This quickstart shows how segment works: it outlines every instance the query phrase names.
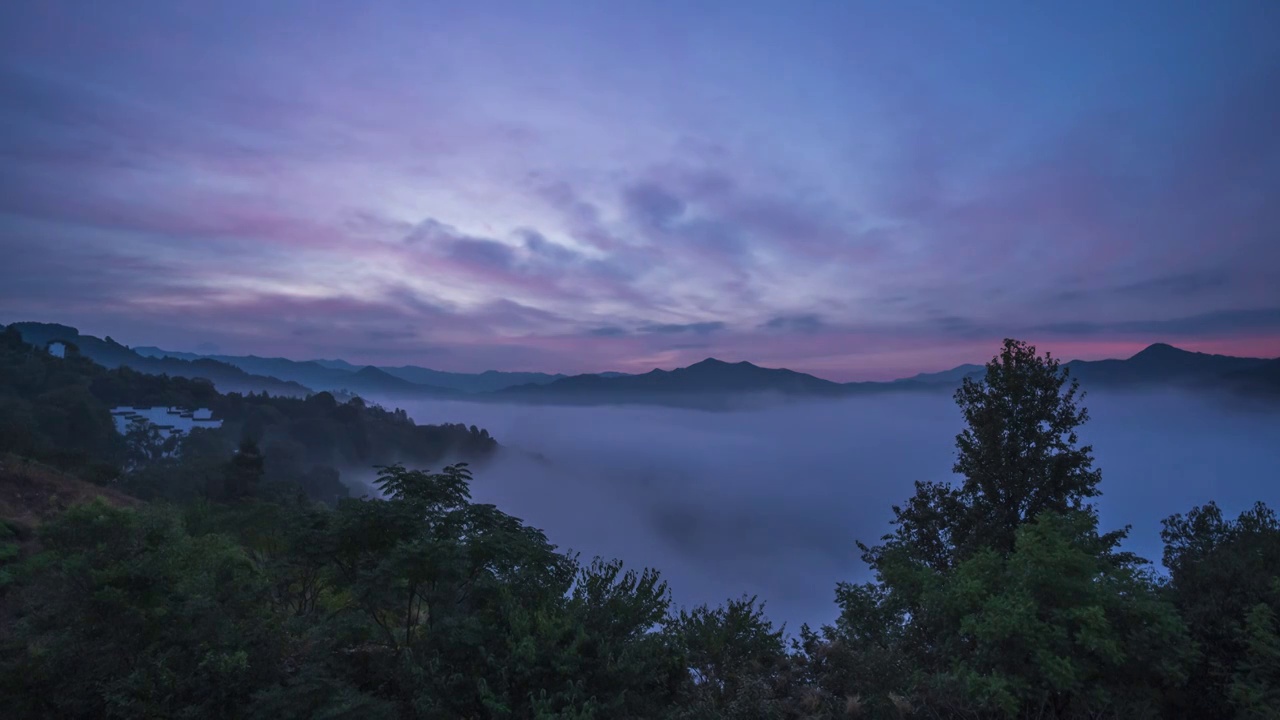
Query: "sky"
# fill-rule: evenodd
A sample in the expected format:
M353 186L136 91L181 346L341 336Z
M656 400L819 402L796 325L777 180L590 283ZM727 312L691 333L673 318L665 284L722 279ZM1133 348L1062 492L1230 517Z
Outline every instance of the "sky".
M1280 4L1269 0L1210 2L640 2L77 2L10 0L0 10L0 319L61 322L129 344L180 350L423 365L445 370L641 371L714 357L794 368L837 380L882 379L986 360L1012 335L1068 358L1124 357L1157 340L1200 351L1280 356Z

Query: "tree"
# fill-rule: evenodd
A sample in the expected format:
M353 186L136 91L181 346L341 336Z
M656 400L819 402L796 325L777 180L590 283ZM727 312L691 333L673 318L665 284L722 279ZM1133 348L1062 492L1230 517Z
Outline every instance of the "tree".
M960 487L934 482L917 482L915 494L904 507L894 506L896 533L885 537L886 546L863 548L868 562L875 568L888 550L905 550L915 559L935 569L945 570L980 549L991 548L1006 554L1012 551L1018 528L1042 513L1089 509L1085 501L1099 494L1100 472L1093 468L1092 446L1078 446L1077 428L1089 419L1087 410L1077 404L1084 395L1075 381L1051 354L1038 355L1034 346L1007 338L1000 353L987 363L985 376L979 382L966 377L954 396L967 426L956 436L957 458L952 471L964 477Z
M510 707L513 700L495 670L510 650L504 646L509 614L517 608L546 608L548 586L562 598L573 575L542 535L490 506L470 504L469 473L465 465L449 467L438 473L415 472L398 465L381 468L376 483L383 495L382 500L340 502L334 528L332 560L336 570L335 591L349 598L350 612L360 619L342 641L362 648L363 664L378 674L385 694L402 708L402 713L430 717L464 717L479 708ZM546 586L548 571L560 578ZM450 672L432 672L445 666Z
M657 715L675 690L678 668L661 635L653 631L668 609L667 588L653 571L623 572L620 563L596 562L579 569L574 558L558 554L541 533L489 505L470 503L467 467L455 465L435 474L391 466L380 469L381 500L339 502L326 552L333 566L331 594L344 600L327 637L343 649L353 686L375 686L408 717L648 718Z
M332 394L328 392L319 392L310 396L306 399L307 405L312 405L319 409L322 413L331 413L337 408L337 404L336 400Z
M959 528L962 541L970 547L992 547L1000 551L1012 551L1018 527L1044 512L1062 513L1085 508L1086 499L1099 495L1100 471L1093 468L1092 446L1078 447L1077 428L1088 420L1088 410L1077 405L1080 384L1048 353L1040 357L1033 346L1007 338L1000 354L988 364L984 380L978 383L967 377L955 396L967 426L956 438L958 457L952 471L966 477L959 495L967 512Z
M672 705L687 673L680 651L660 629L670 607L669 591L656 570L625 570L622 562L597 559L579 567L576 556L568 557L573 585L566 601L551 596L559 590L550 590L540 606L525 602L506 611L511 649L505 695L513 700L505 702L520 717L531 711L535 717L638 718L661 717ZM522 694L535 699L523 713ZM558 587L560 573L556 571L554 586Z
M279 629L263 600L268 589L242 549L222 535L191 537L174 514L153 507L140 511L114 508L97 501L73 508L39 530L44 552L24 571L19 602L24 617L0 643L0 697L8 717L84 717L107 718L166 717L242 717L254 691L278 678Z
M242 441L237 452L227 464L223 483L223 499L238 500L251 496L264 472L265 461L256 441L246 436Z
M1276 621L1276 613L1264 602L1254 607L1246 617L1244 628L1245 653L1238 666L1229 689L1229 697L1232 705L1243 720L1280 720L1280 627Z
M1051 355L1038 356L1033 346L1007 339L980 382L967 379L954 395L966 425L956 437L958 485L921 481L905 506L893 508L895 529L875 548L860 544L864 559L876 573L876 584L838 588L842 615L836 626L805 636L807 656L822 654L820 666L830 697L865 697L865 708L878 718L915 712L951 717L1090 717L1100 712L1140 715L1157 712L1159 693L1182 677L1190 648L1185 629L1170 605L1160 602L1146 562L1117 549L1127 530L1098 534L1096 513L1087 500L1098 495L1099 471L1094 469L1090 446L1080 446L1076 430L1088 417L1078 385ZM908 677L884 678L885 667L897 669Z
M788 695L793 679L782 628L775 629L763 612L763 605L754 597L743 597L713 609L703 605L688 611L682 610L669 622L668 631L684 653L691 675L679 700L682 711L675 716L681 718L753 719L794 717L798 709ZM817 709L818 703L811 701L811 710Z
M806 626L801 628L797 645L796 661L804 682L811 687L819 689L824 698L824 703L835 717L858 717L873 720L880 718L901 719L899 707L910 690L910 684L919 652L912 650L907 636L916 629L909 626L901 606L901 598L883 583L850 584L841 582L836 588L836 601L840 611L835 623L815 631Z
M130 423L125 434L126 456L128 469L135 470L160 461L177 450L181 436L177 434L164 435L153 423L143 419L137 419Z
M1201 653L1187 686L1171 698L1173 704L1200 718L1235 718L1231 687L1243 674L1242 666L1252 647L1259 647L1266 626L1261 616L1253 617L1260 606L1280 615L1280 518L1262 502L1241 513L1236 520L1225 519L1218 505L1212 503L1163 520L1164 562L1170 573L1167 593L1185 619ZM1244 677L1266 677L1254 672Z
M959 563L953 576L928 588L923 606L927 613L945 618L943 626L952 630L935 638L949 662L922 682L924 703L981 712L995 710L1007 717L1154 717L1166 692L1185 683L1192 647L1184 625L1172 605L1160 597L1146 564L1116 559L1114 536L1099 536L1093 514L1073 510L1066 514L1044 513L1018 529L1013 553L1006 557L994 548L985 549Z

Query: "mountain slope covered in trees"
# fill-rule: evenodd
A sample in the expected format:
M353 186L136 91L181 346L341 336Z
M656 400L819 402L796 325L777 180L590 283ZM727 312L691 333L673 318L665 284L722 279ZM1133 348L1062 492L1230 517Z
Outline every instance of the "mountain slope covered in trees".
M418 464L438 464L449 458L482 461L497 448L487 431L459 424L433 426L415 424L403 410L389 410L366 404L358 397L341 404L329 393L312 394L305 398L259 394L221 393L207 380L140 373L127 366L107 369L69 346L65 357L57 357L24 341L16 326L0 330L0 452L26 456L145 497L164 497L177 500L205 497L221 482L226 463L245 439L266 453L263 484L283 492L296 487L315 499L333 502L349 493L340 473L354 470L364 473L373 465L402 461ZM222 426L216 429L198 429L182 439L163 439L154 427L118 434L109 408L120 406L171 406L210 409Z
M197 358L189 360L147 357L139 354L107 337L103 339L88 335L83 335L75 328L58 324L22 322L9 324L28 343L41 347L57 342L69 343L84 356L107 368L127 367L142 373L188 378L202 378L211 381L221 392L267 392L274 395L305 396L311 392L309 388L296 382L271 377L254 375L234 366L207 358Z

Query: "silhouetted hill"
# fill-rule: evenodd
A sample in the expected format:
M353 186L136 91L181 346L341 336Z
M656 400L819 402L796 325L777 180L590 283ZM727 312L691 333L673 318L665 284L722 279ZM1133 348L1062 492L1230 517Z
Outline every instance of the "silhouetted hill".
M164 350L152 347L136 349L140 354L164 357L207 358L235 366L251 373L271 376L300 383L318 391L343 391L357 395L386 394L392 393L407 394L450 395L456 392L446 388L419 384L396 377L379 368L371 366L362 367L343 363L348 369L327 366L318 361L297 361L284 358L269 358L254 356L211 355L205 356Z
M1254 386L1265 391L1274 381L1277 360L1238 357L1187 351L1165 343L1155 343L1126 359L1109 359L1092 361L1072 360L1064 364L1086 389L1093 387L1141 387L1164 386L1198 389L1211 389L1227 385L1239 390ZM914 381L955 387L966 377L981 377L984 367L975 365L962 365L950 370L936 373L923 373L899 382Z
M846 386L792 370L765 368L746 362L731 363L711 358L689 366L668 371L656 369L644 374L607 376L599 374L587 374L563 378L544 385L528 384L491 393L496 397L537 401L564 402L655 402L665 405L678 398L695 399L702 398L762 393L771 393L792 396L837 396L847 393Z
M208 358L215 359L220 356L212 355L203 355L195 353L165 350L154 346L135 346L131 349L136 353L145 357L161 358L168 357L177 359L192 360L204 358Z
M491 370L480 373L461 373L442 371L416 366L362 366L338 359L296 361L283 358L266 358L254 356L208 355L171 351L153 347L136 348L143 355L186 359L209 358L233 365L251 373L268 375L298 382L317 390L349 390L356 393L393 392L399 390L440 394L490 392L522 384L546 384L567 376L561 374L526 372L504 372ZM411 388L390 382L380 375L352 381L352 376L365 367L374 367L386 376L408 382L419 387Z
M415 383L447 388L468 393L492 392L515 386L528 384L543 385L567 377L562 374L552 374L533 372L506 372L490 370L476 374L441 371L415 366L380 366L379 369L393 376Z
M107 368L128 367L142 373L191 378L203 378L213 382L220 392L267 392L274 395L304 397L311 393L311 389L299 383L274 377L255 375L233 365L207 358L184 359L171 357L147 357L109 338L104 339L82 334L76 328L58 324L27 322L12 323L26 342L41 347L57 341L73 344L82 355Z
M543 385L523 385L492 393L486 399L529 402L579 404L632 403L709 407L726 406L735 398L755 394L796 398L831 397L891 392L951 390L966 377L981 378L984 366L967 364L942 372L921 374L889 382L837 383L786 369L763 368L747 362L729 363L711 358L684 368L618 377L591 374L568 377ZM1165 344L1155 344L1125 360L1073 361L1065 364L1085 387L1135 387L1170 386L1210 390L1230 387L1238 390L1251 388L1270 394L1278 382L1276 361L1188 352Z
M981 378L983 366L969 363L942 372L924 373L890 382L838 383L783 368L764 368L745 361L732 363L710 358L683 368L632 375L612 372L568 376L559 374L491 371L470 374L439 371L411 365L396 367L358 366L342 360L301 361L253 356L200 355L145 347L132 350L111 340L82 335L74 328L57 324L18 323L14 325L33 342L42 345L57 339L73 341L88 358L110 367L125 365L142 372L211 379L222 391L264 391L288 395L305 395L312 389L367 395L419 395L457 397L488 401L584 404L633 403L706 407L726 406L748 395L766 395L796 398L835 397L870 393L950 390L966 377ZM1223 389L1269 396L1277 394L1277 361L1191 352L1158 342L1128 358L1093 361L1074 360L1064 364L1086 389L1097 387L1145 387L1166 386L1207 390Z
M299 362L282 358L271 358L254 356L204 355L166 350L148 346L146 347L134 347L134 351L143 356L161 358L168 357L193 361L203 359L208 359L232 365L252 374L269 376L300 383L315 390L334 390L341 386L341 379L349 377L349 373L325 367L313 362Z
M451 395L458 394L458 391L415 383L395 376L375 366L366 366L354 372L346 374L348 384L338 388L357 393L382 394L412 394Z
M1260 396L1280 397L1280 358L1266 361L1259 365L1245 369L1231 372L1224 376L1224 380L1228 386L1237 391Z
M1202 387L1219 383L1226 375L1251 369L1266 363L1266 359L1234 357L1186 351L1161 342L1150 346L1127 359L1112 359L1096 361L1072 361L1065 364L1084 386L1135 386L1168 385Z
M949 370L929 373L922 373L906 378L895 380L894 383L923 383L928 384L943 383L959 385L963 378L968 377L975 378L985 373L985 366L976 364L964 364Z
M348 372L354 372L360 369L360 365L353 365L345 360L327 360L322 359L318 360L312 360L313 363L335 370L345 370Z

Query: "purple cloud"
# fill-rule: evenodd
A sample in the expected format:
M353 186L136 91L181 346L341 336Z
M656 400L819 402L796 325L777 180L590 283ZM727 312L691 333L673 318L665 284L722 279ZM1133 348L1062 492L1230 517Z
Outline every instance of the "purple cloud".
M1280 173L1279 18L1268 4L1164 8L1156 26L1141 8L976 8L962 21L934 10L896 6L761 13L735 6L731 24L709 6L636 7L607 16L574 7L501 3L484 11L385 6L352 8L230 2L198 10L157 2L121 8L82 1L0 7L0 234L0 307L14 319L54 319L143 344L214 342L226 350L412 361L416 354L454 369L632 370L723 355L849 377L903 374L982 358L1001 336L1024 333L1064 354L1123 354L1153 340L1280 355L1274 288L1280 285Z
M772 318L760 325L761 328L769 330L789 332L814 333L823 330L826 326L821 317L813 313L795 315L783 315Z
M717 321L702 322L681 324L664 324L646 325L639 328L639 332L658 334L683 334L706 335L725 329L727 324Z

